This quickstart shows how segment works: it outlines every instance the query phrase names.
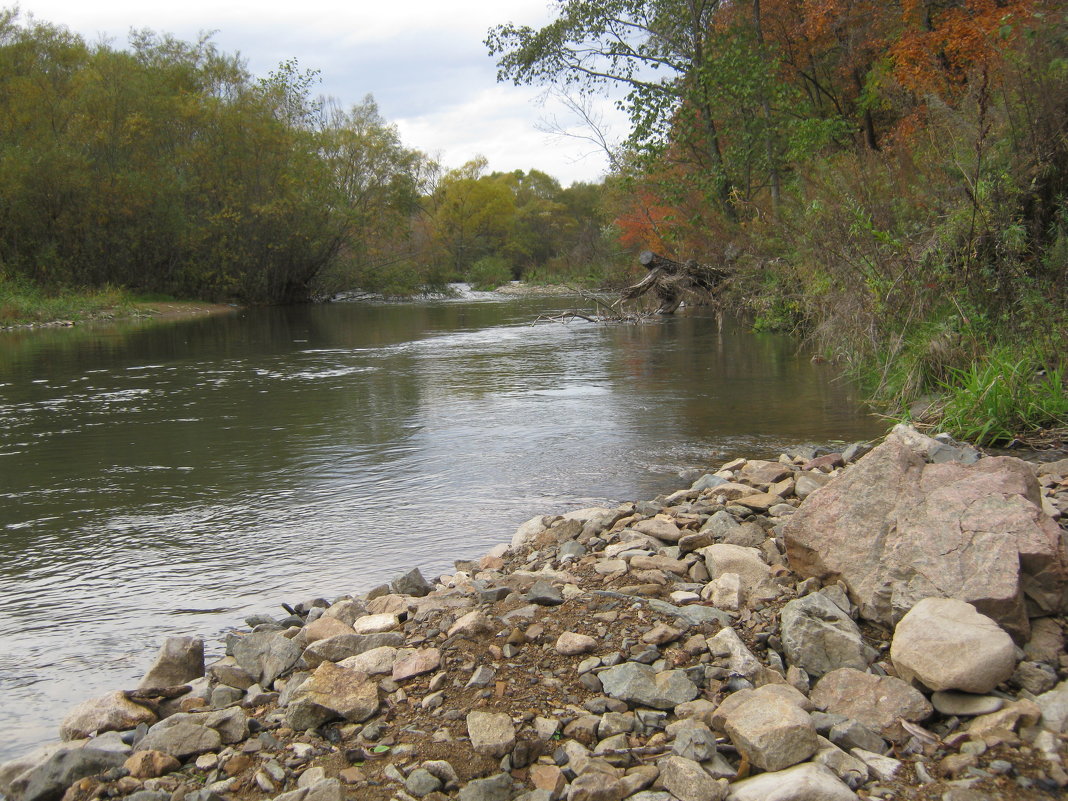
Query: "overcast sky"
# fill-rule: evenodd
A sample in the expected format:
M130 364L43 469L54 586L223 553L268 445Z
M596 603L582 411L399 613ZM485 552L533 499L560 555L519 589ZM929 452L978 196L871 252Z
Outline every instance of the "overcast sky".
M224 52L241 54L254 74L262 77L284 60L295 57L302 68L320 71L320 91L348 106L373 93L383 116L398 126L405 144L435 155L448 167L455 167L480 154L486 156L491 170L540 169L558 178L565 185L577 180L594 181L607 169L604 155L587 142L547 134L537 128L549 119L568 120L567 111L551 98L545 106L537 103L544 90L496 83L496 67L482 43L489 27L510 21L539 26L550 19L551 0L249 0L181 0L165 4L142 0L24 0L18 3L24 15L69 27L93 43L104 37L116 46L125 46L130 28L147 28L191 41L201 32L215 31L214 41ZM601 109L611 133L618 138L625 133L625 122L606 100Z

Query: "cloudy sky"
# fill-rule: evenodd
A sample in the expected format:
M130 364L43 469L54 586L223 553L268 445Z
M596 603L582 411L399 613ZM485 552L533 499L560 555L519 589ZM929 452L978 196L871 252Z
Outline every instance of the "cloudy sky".
M554 118L566 125L575 122L562 105L536 88L496 84L496 67L482 43L489 27L511 21L538 26L549 20L551 0L218 0L180 0L163 4L153 0L21 0L18 4L24 15L69 27L93 43L103 38L123 47L131 28L148 28L190 40L202 32L215 31L214 41L225 52L242 54L253 74L264 75L287 58L297 58L301 67L320 71L320 91L348 106L373 93L383 116L397 125L406 144L437 156L446 166L455 167L479 154L488 157L490 169L503 170L537 168L556 176L564 185L577 180L596 180L606 169L605 155L586 141L547 134L542 129ZM625 121L606 101L600 109L609 132L618 138L625 133Z

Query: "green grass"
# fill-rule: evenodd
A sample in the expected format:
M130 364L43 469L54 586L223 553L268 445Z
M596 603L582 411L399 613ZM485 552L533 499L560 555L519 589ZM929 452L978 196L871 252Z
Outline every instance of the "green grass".
M44 290L28 281L0 277L0 326L11 326L37 324L61 321L80 321L113 312L129 309L137 300L128 292L117 288Z
M940 383L946 397L941 417L941 428L957 437L981 445L997 444L1047 428L1068 427L1068 395L1065 390L1065 372L1058 368L1042 369L1032 358L1015 356L1006 347L992 351L988 357L964 369L952 369L949 380Z

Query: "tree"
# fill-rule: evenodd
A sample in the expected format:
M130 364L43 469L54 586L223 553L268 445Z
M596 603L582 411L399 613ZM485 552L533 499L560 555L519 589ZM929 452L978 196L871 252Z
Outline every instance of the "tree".
M675 115L686 106L702 135L692 143L711 175L714 199L726 213L731 213L729 200L734 187L725 163L719 129L704 69L708 40L722 4L719 0L559 0L556 19L540 30L508 23L491 29L485 42L491 54L498 57L498 80L511 80L517 84L554 83L577 86L583 91L594 91L606 85L620 85L627 93L621 102L632 121L631 144L660 151L667 140Z

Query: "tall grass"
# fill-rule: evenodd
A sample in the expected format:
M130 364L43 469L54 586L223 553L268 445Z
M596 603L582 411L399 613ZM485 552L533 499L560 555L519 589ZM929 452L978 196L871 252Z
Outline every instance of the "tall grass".
M952 369L950 379L941 383L946 396L942 412L941 427L955 436L982 445L1006 442L1041 429L1068 427L1068 397L1065 386L1065 372L1059 368L1042 369L1032 358L1020 358L1004 347L964 369Z

